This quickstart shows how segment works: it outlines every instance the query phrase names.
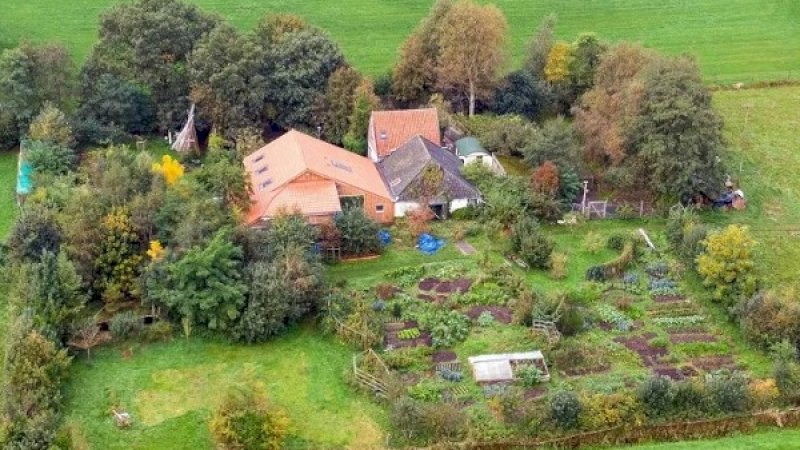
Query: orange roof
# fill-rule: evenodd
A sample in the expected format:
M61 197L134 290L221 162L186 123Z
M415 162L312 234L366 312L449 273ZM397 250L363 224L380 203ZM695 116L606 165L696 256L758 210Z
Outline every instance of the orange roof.
M341 211L341 208L335 182L327 181L316 181L289 183L281 189L276 190L276 194L268 205L265 215L270 216L276 215L283 211L298 211L304 215L313 215L332 214Z
M436 108L421 109L382 111L372 111L370 123L375 141L377 156L383 158L391 153L414 136L420 135L440 146L441 142L438 115Z
M245 171L249 174L252 187L252 206L247 216L247 222L252 223L265 216L274 215L282 206L290 209L297 204L301 212L308 215L339 211L340 209L335 183L329 182L299 182L288 184L303 173L311 172L335 182L345 184L388 199L391 197L375 165L369 159L320 140L295 130L291 130L282 136L249 155L244 160Z

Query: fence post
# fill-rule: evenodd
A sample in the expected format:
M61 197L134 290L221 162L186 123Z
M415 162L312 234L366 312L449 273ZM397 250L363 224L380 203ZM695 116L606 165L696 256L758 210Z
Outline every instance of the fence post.
M644 216L644 201L642 200L640 200L640 218Z

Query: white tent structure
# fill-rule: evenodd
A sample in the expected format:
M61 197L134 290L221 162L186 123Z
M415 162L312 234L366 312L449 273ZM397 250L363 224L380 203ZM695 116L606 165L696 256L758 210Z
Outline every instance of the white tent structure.
M550 377L544 357L541 351L484 355L469 357L468 359L473 368L473 374L476 381L481 382L511 381L515 379L515 370L519 367L533 364L542 371L542 381L549 381Z
M182 153L199 151L199 145L194 121L195 109L195 105L192 104L188 114L187 120L183 128L177 135L171 146L172 150Z

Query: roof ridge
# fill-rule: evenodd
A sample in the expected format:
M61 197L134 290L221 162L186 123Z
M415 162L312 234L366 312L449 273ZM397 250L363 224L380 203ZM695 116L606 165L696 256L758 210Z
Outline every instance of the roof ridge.
M287 133L291 139L291 141L294 147L296 152L298 152L302 161L304 168L304 170L308 170L309 166L308 160L306 158L306 153L304 149L298 141L298 135L302 134L294 128L291 128Z

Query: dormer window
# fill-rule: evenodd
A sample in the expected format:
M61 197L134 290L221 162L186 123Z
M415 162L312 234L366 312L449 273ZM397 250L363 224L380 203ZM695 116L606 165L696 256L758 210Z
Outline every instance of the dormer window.
M387 138L387 134L386 130L382 130L379 135L381 140L386 140Z
M263 190L267 188L273 182L272 179L269 179L265 181L259 184L259 190Z
M256 158L255 158L254 162L257 163L263 160L264 159L264 155L262 155L264 154L260 155Z
M257 169L256 173L259 174L259 175L264 173L267 172L268 168L268 165L265 165Z

